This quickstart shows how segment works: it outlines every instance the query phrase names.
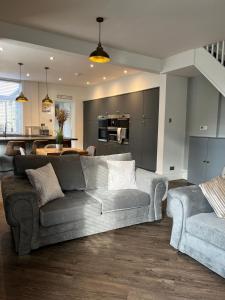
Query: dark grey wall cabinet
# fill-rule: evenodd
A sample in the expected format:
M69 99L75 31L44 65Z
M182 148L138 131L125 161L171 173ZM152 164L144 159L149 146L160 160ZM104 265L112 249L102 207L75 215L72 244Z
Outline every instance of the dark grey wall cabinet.
M153 171L156 171L157 146L158 124L159 98L159 88L154 88L148 90L140 91L127 94L110 97L102 99L86 101L84 103L84 146L86 147L90 145L96 145L97 151L97 155L104 155L118 153L131 152L133 157L136 161L137 166ZM97 117L100 115L106 115L110 114L130 114L129 137L129 144L125 145L112 142L104 142L98 141L98 126Z
M197 184L201 183L221 174L222 170L225 165L225 139L221 138L208 138L194 137L190 137L189 148L188 174L188 181L192 183Z

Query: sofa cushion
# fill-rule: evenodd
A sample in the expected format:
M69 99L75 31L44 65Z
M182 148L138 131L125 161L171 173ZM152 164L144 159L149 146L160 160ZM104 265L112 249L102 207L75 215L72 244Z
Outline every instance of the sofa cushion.
M135 162L134 160L126 161L113 161L107 160L108 170L108 190L112 190L131 189L137 189L135 174Z
M101 214L101 204L96 200L82 191L75 191L71 192L66 192L65 197L56 199L48 203L44 206L40 208L40 221L41 225L46 227L65 223L74 222L86 218L88 219Z
M224 250L225 250L225 219L218 218L214 212L210 213L201 213L188 218L186 222L186 231L191 234L200 239L210 243Z
M86 193L97 200L102 203L102 213L104 213L112 211L128 209L140 207L147 206L150 204L150 198L148 194L139 190L132 189L122 190L118 190L114 191L95 189L97 190L92 190L86 191Z
M199 185L204 195L214 210L217 216L223 218L225 218L225 178L221 177L222 176L218 176L210 180Z
M28 156L16 156L14 159L14 171L15 175L20 176L26 176L25 172L27 168L28 169L36 169L41 167L45 165L50 162L52 165L58 179L61 187L63 191L81 190L86 188L83 172L80 161L79 155L52 156L27 155Z
M89 189L106 188L108 185L108 171L107 160L123 161L130 160L132 159L131 154L132 153L124 153L122 154L118 154L103 156L96 156L92 157L88 156L81 156L81 162L84 174L86 184L86 188Z
M51 164L52 163L48 163L48 164L40 168L33 170L35 169L27 169L26 172L30 182L38 194L39 206L40 207L48 203L48 202L60 197L64 197L64 195L59 184L57 177Z

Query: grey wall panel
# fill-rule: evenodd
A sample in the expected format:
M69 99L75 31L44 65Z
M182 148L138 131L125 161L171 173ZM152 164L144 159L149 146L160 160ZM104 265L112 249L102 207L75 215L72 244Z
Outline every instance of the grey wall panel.
M207 138L190 137L189 148L188 170L188 180L189 182L194 184L198 184L205 181L207 163L206 165L207 157L207 152L208 138Z
M219 104L219 93L212 85L204 76L197 76L189 79L188 90L188 100L187 113L188 135L193 136L216 137L217 131L218 106ZM200 126L207 126L207 130L200 130Z
M208 180L220 175L225 165L225 139L213 138L209 138L208 141L208 145L207 164L207 168L206 175L205 179Z

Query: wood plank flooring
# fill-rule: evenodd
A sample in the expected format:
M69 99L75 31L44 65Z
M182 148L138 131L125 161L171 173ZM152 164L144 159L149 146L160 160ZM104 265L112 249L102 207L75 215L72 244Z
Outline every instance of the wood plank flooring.
M171 220L166 217L159 223L148 223L112 231L47 247L35 251L29 256L19 257L14 253L9 228L5 221L2 204L0 200L0 300L58 300L87 299L96 300L100 299L115 300L145 300L149 299L156 300L199 299L225 300L225 280L220 277L186 255L178 254L169 244L171 225ZM186 182L173 182L171 186L182 185Z

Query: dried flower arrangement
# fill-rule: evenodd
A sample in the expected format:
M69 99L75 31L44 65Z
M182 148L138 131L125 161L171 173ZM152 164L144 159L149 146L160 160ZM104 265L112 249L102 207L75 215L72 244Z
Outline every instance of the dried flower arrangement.
M69 112L63 109L56 108L55 112L55 116L58 122L59 130L58 128L56 139L56 144L61 145L63 144L63 130L64 124L69 117L70 116Z
M69 112L63 109L56 108L55 113L56 118L58 122L59 129L62 131L63 131L64 124L69 117L70 116Z

